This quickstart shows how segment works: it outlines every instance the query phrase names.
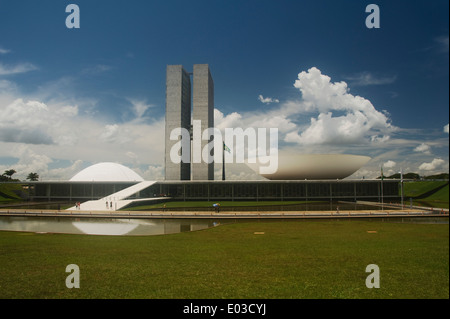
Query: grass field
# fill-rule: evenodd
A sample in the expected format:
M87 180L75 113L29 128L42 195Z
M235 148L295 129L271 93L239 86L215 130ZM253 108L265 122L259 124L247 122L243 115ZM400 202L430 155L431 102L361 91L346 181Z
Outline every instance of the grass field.
M22 199L13 191L18 191L22 190L22 185L4 183L0 183L0 203L5 203L17 201L19 201Z
M351 220L347 221L305 221L240 223L220 226L207 230L169 235L141 237L121 237L0 232L0 298L364 298L449 298L449 224L404 224ZM67 289L64 282L69 274L64 270L68 264L77 264L80 269L80 289ZM364 283L369 274L364 271L368 264L377 264L380 270L380 288L368 289Z
M408 198L420 197L420 199L413 199L413 204L421 206L428 206L442 208L449 208L449 187L448 182L438 181L420 181L416 182L408 182L404 183L404 192L405 200L408 200ZM445 184L447 184L445 187L430 195L425 197L423 195Z

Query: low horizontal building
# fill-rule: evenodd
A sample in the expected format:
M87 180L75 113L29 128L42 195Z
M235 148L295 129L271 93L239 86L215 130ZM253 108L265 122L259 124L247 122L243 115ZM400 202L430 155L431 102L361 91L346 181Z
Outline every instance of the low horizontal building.
M386 200L394 200L399 198L399 180L341 180L306 180L302 181L159 181L129 196L128 199L139 199L161 197L169 197L174 200L183 201L195 200L216 201L223 200L230 201L297 200L362 200L381 201L382 197ZM101 199L123 190L140 182L101 182L97 181L87 182L65 181L67 182L29 182L21 184L28 190L30 200L39 201L84 201ZM383 188L383 197L380 193Z

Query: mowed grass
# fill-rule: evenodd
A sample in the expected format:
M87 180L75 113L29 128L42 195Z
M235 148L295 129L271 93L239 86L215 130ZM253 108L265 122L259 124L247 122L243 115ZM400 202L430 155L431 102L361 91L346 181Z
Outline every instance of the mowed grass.
M449 208L449 187L448 182L442 181L421 181L417 182L408 182L404 183L404 195L407 202L408 198L415 197L422 195L437 188L446 184L447 185L433 194L425 198L417 199L413 199L413 204L420 206L429 206L439 208Z
M449 224L406 224L371 221L336 221L253 222L224 225L207 230L169 235L137 237L94 236L0 232L0 298L260 298L449 298ZM65 283L68 274L65 270L68 264L77 264L80 269L80 289L67 289ZM368 289L364 283L368 274L365 270L368 264L378 264L380 271L380 288Z

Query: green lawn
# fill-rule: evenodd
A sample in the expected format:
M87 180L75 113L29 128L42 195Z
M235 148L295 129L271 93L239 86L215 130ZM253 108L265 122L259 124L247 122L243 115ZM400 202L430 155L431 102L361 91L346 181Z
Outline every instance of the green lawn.
M418 197L443 185L447 183L442 181L421 181L417 182L408 182L404 183L404 192L405 200L408 202L409 198L413 197L413 205L423 206L427 206L441 208L449 208L449 185L447 185L443 188L439 190L435 193L426 197L418 199L414 199L414 197Z
M305 221L240 223L220 226L208 230L168 235L141 237L124 237L0 232L0 298L445 298L449 299L449 224L403 224L352 220L348 221ZM80 268L80 289L68 289L65 285L66 274L65 269L68 264L77 264ZM368 264L377 264L380 269L380 288L368 289L365 285L366 274L365 269Z
M17 184L1 183L0 184L0 203L5 203L17 201L21 201L22 199L13 191L20 191L22 190L22 186Z
M427 192L440 186L445 184L445 182L439 181L415 181L413 182L405 182L404 185L404 192L405 196L412 197L416 197L421 195Z

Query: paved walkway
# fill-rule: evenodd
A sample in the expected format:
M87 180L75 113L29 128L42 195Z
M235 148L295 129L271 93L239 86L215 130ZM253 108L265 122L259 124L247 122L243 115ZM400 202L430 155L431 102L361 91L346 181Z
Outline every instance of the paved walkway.
M0 216L40 216L45 217L49 216L66 217L127 218L225 218L253 218L257 219L284 218L333 218L390 217L416 217L420 216L429 217L449 217L448 212L441 211L417 210L377 210L341 211L338 213L335 211L271 211L259 212L255 211L235 212L218 212L220 213L200 211L196 212L164 211L124 211L102 210L95 211L65 210L61 211L51 210L14 209L0 209Z

